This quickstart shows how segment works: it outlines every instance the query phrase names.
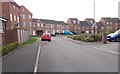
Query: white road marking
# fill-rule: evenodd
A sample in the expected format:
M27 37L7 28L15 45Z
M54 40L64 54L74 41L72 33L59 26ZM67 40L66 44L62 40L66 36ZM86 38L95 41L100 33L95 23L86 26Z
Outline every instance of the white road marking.
M37 72L39 60L41 50L41 46L39 44L39 47L36 60L34 68L34 74L38 73Z

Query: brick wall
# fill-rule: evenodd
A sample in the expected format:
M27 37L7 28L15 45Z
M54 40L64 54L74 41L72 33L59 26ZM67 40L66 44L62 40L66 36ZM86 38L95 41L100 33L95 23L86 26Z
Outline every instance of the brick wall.
M3 46L13 42L18 41L17 30L16 29L10 30L11 29L7 30L4 30L4 33L0 33L1 38L0 36L1 39L2 37L2 44Z

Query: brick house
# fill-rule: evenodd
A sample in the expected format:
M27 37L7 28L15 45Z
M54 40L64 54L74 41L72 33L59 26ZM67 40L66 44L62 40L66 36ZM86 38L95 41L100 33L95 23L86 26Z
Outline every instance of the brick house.
M120 20L117 18L104 17L102 18L101 18L100 22L102 22L106 28L106 32L109 31L115 31L119 29L120 29Z
M62 21L58 21L45 19L33 19L34 32L35 30L36 32L35 33L38 37L38 35L42 35L44 33L48 33L52 34L57 33L63 33L64 30L68 30L69 28L69 27L66 23Z
M72 33L73 32L77 34L82 33L91 33L91 28L92 24L90 23L91 21L90 22L91 18L90 20L86 19L86 21L80 21L76 18L69 18L67 22L68 25L69 23L69 29Z
M67 24L69 25L69 30L72 32L74 32L74 26L77 24L79 24L79 20L76 18L70 18L67 20Z
M20 7L20 23L22 28L25 29L29 30L29 31L32 36L33 32L33 27L32 23L33 23L32 17L32 13L25 7L23 5L21 6Z
M79 21L79 23L75 25L74 26L74 31L76 34L85 33L91 33L91 26L88 22L84 21Z
M0 48L3 44L3 39L4 27L7 21L7 20L1 17L0 18Z
M6 24L6 29L14 29L15 28L15 24L16 25L20 22L19 13L20 15L19 11L20 7L16 2L2 2L2 16L6 18L8 20Z
M29 34L28 30L23 29L25 28L19 28L21 27L17 25L21 25L20 22L20 7L17 3L13 1L14 2L7 1L6 2L2 2L2 13L1 11L2 15L1 13L2 17L3 17L7 19L7 23L4 25L3 26L4 30L5 28L3 35L2 33L3 45L6 45L13 42L18 41L20 43L22 43L28 40L29 38ZM9 36L10 35L12 36Z
M4 32L4 31L6 27L7 19L6 19L2 17L0 17L0 31L1 33Z
M40 35L42 35L44 30L44 23L43 25L40 21L40 19L33 19L33 35L37 35L35 36Z
M105 31L105 27L103 23L101 22L96 22L94 26L92 26L91 33L97 33L104 32Z
M93 18L86 18L84 21L88 22L91 26L96 22Z

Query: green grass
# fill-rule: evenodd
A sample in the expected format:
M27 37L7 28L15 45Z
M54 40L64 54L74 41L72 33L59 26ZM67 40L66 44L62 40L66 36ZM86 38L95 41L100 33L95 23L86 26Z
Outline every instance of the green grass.
M20 46L33 43L38 40L36 39L38 38L33 37L29 37L31 38L27 41L19 45Z

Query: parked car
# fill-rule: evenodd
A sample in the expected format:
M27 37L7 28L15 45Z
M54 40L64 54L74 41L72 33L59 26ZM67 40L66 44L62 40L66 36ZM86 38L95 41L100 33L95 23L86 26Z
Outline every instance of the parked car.
M51 36L48 32L48 34L43 34L41 37L41 41L51 41Z
M120 42L120 30L118 30L115 32L107 35L107 40L111 42L115 41Z

